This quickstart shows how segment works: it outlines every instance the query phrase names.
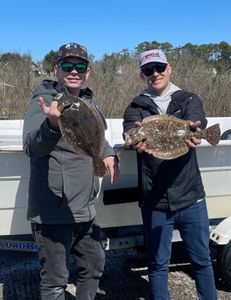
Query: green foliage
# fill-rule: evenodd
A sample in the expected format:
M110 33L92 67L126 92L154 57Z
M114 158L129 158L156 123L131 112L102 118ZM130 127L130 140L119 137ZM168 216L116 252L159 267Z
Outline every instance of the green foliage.
M164 43L160 43L156 41L149 42L145 41L145 42L138 44L138 45L135 49L137 54L140 54L141 52L153 49L161 49L166 52L164 53L169 53L173 48L173 47L170 43L166 42Z
M229 70L231 67L231 47L228 43L223 41L218 44L208 44L194 45L190 43L186 43L184 46L174 48L171 44L167 42L163 43L159 43L156 41L149 42L145 41L146 42L141 43L135 48L137 55L144 51L152 49L162 49L169 57L182 56L190 56L201 59L217 69L218 72L222 72L222 70Z
M31 56L26 54L22 55L21 55L17 53L12 53L8 52L0 55L0 62L4 65L10 64L16 66L16 65L25 64L29 64L33 61L32 60Z
M191 55L201 59L205 61L206 62L210 63L210 65L214 67L220 72L225 69L225 70L229 70L231 67L231 45L225 42L221 42L218 44L211 44L193 45L189 43L180 48L182 54L187 56Z
M12 53L8 52L7 53L3 53L0 58L0 61L3 63L13 62L17 62L21 60L21 58L20 54L16 53Z
M58 51L55 51L51 50L44 58L43 63L43 67L44 71L48 73L52 72L53 69L56 63L56 62L58 55Z

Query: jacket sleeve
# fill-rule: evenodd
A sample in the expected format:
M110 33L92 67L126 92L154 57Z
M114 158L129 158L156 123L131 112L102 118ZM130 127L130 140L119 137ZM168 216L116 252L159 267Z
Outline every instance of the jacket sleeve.
M202 103L199 97L195 94L191 94L188 101L187 102L184 113L184 119L189 120L194 122L199 120L201 123L200 128L202 129L206 128L207 124L207 120L205 114Z
M140 112L140 108L139 108L132 103L130 103L127 107L124 113L123 118L123 133L124 133L131 128L135 126L134 123L137 121L141 122L142 120L141 114Z
M103 152L101 156L103 160L104 159L109 156L115 156L117 159L118 161L118 158L113 148L113 147L110 146L107 140L105 140L105 142Z
M61 136L60 131L55 131L50 128L48 124L48 121L45 115L42 111L39 105L38 100L38 96L34 96L30 104L24 119L23 136L23 148L26 154L30 157L39 157L47 155L52 151L57 143ZM42 97L45 99L46 104L50 104L52 100L52 95L47 95Z

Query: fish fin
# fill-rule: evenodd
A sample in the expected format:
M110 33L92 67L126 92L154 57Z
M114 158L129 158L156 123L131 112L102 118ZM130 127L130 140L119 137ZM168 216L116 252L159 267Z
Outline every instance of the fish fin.
M180 147L177 148L173 151L167 151L169 150L163 151L158 151L154 149L145 149L144 151L151 155L152 155L157 158L165 160L171 160L179 157L187 153L189 149L189 148L186 143Z
M94 171L95 175L95 176L102 177L104 176L107 170L103 161L99 156L97 156L93 158Z
M219 123L217 123L205 129L203 132L202 138L206 140L209 143L214 146L215 146L219 143L221 135L221 132Z

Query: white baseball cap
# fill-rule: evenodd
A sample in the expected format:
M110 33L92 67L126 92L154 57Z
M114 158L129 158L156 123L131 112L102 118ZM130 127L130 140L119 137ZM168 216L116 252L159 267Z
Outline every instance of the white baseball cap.
M140 56L140 67L141 67L145 65L153 62L157 62L161 63L168 64L168 63L167 59L165 55L162 51L162 50L157 49L153 49L141 53Z

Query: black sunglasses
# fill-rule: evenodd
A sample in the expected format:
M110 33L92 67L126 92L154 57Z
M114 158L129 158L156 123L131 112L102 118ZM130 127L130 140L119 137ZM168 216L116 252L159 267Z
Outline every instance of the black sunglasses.
M143 75L149 76L153 74L155 72L159 73L163 73L166 70L167 64L166 64L158 63L160 64L151 65L153 66L148 66L141 68L141 71L145 74Z
M88 65L84 63L76 63L76 64L69 62L64 62L59 65L65 73L66 72L71 72L75 69L78 73L85 73L87 70Z

